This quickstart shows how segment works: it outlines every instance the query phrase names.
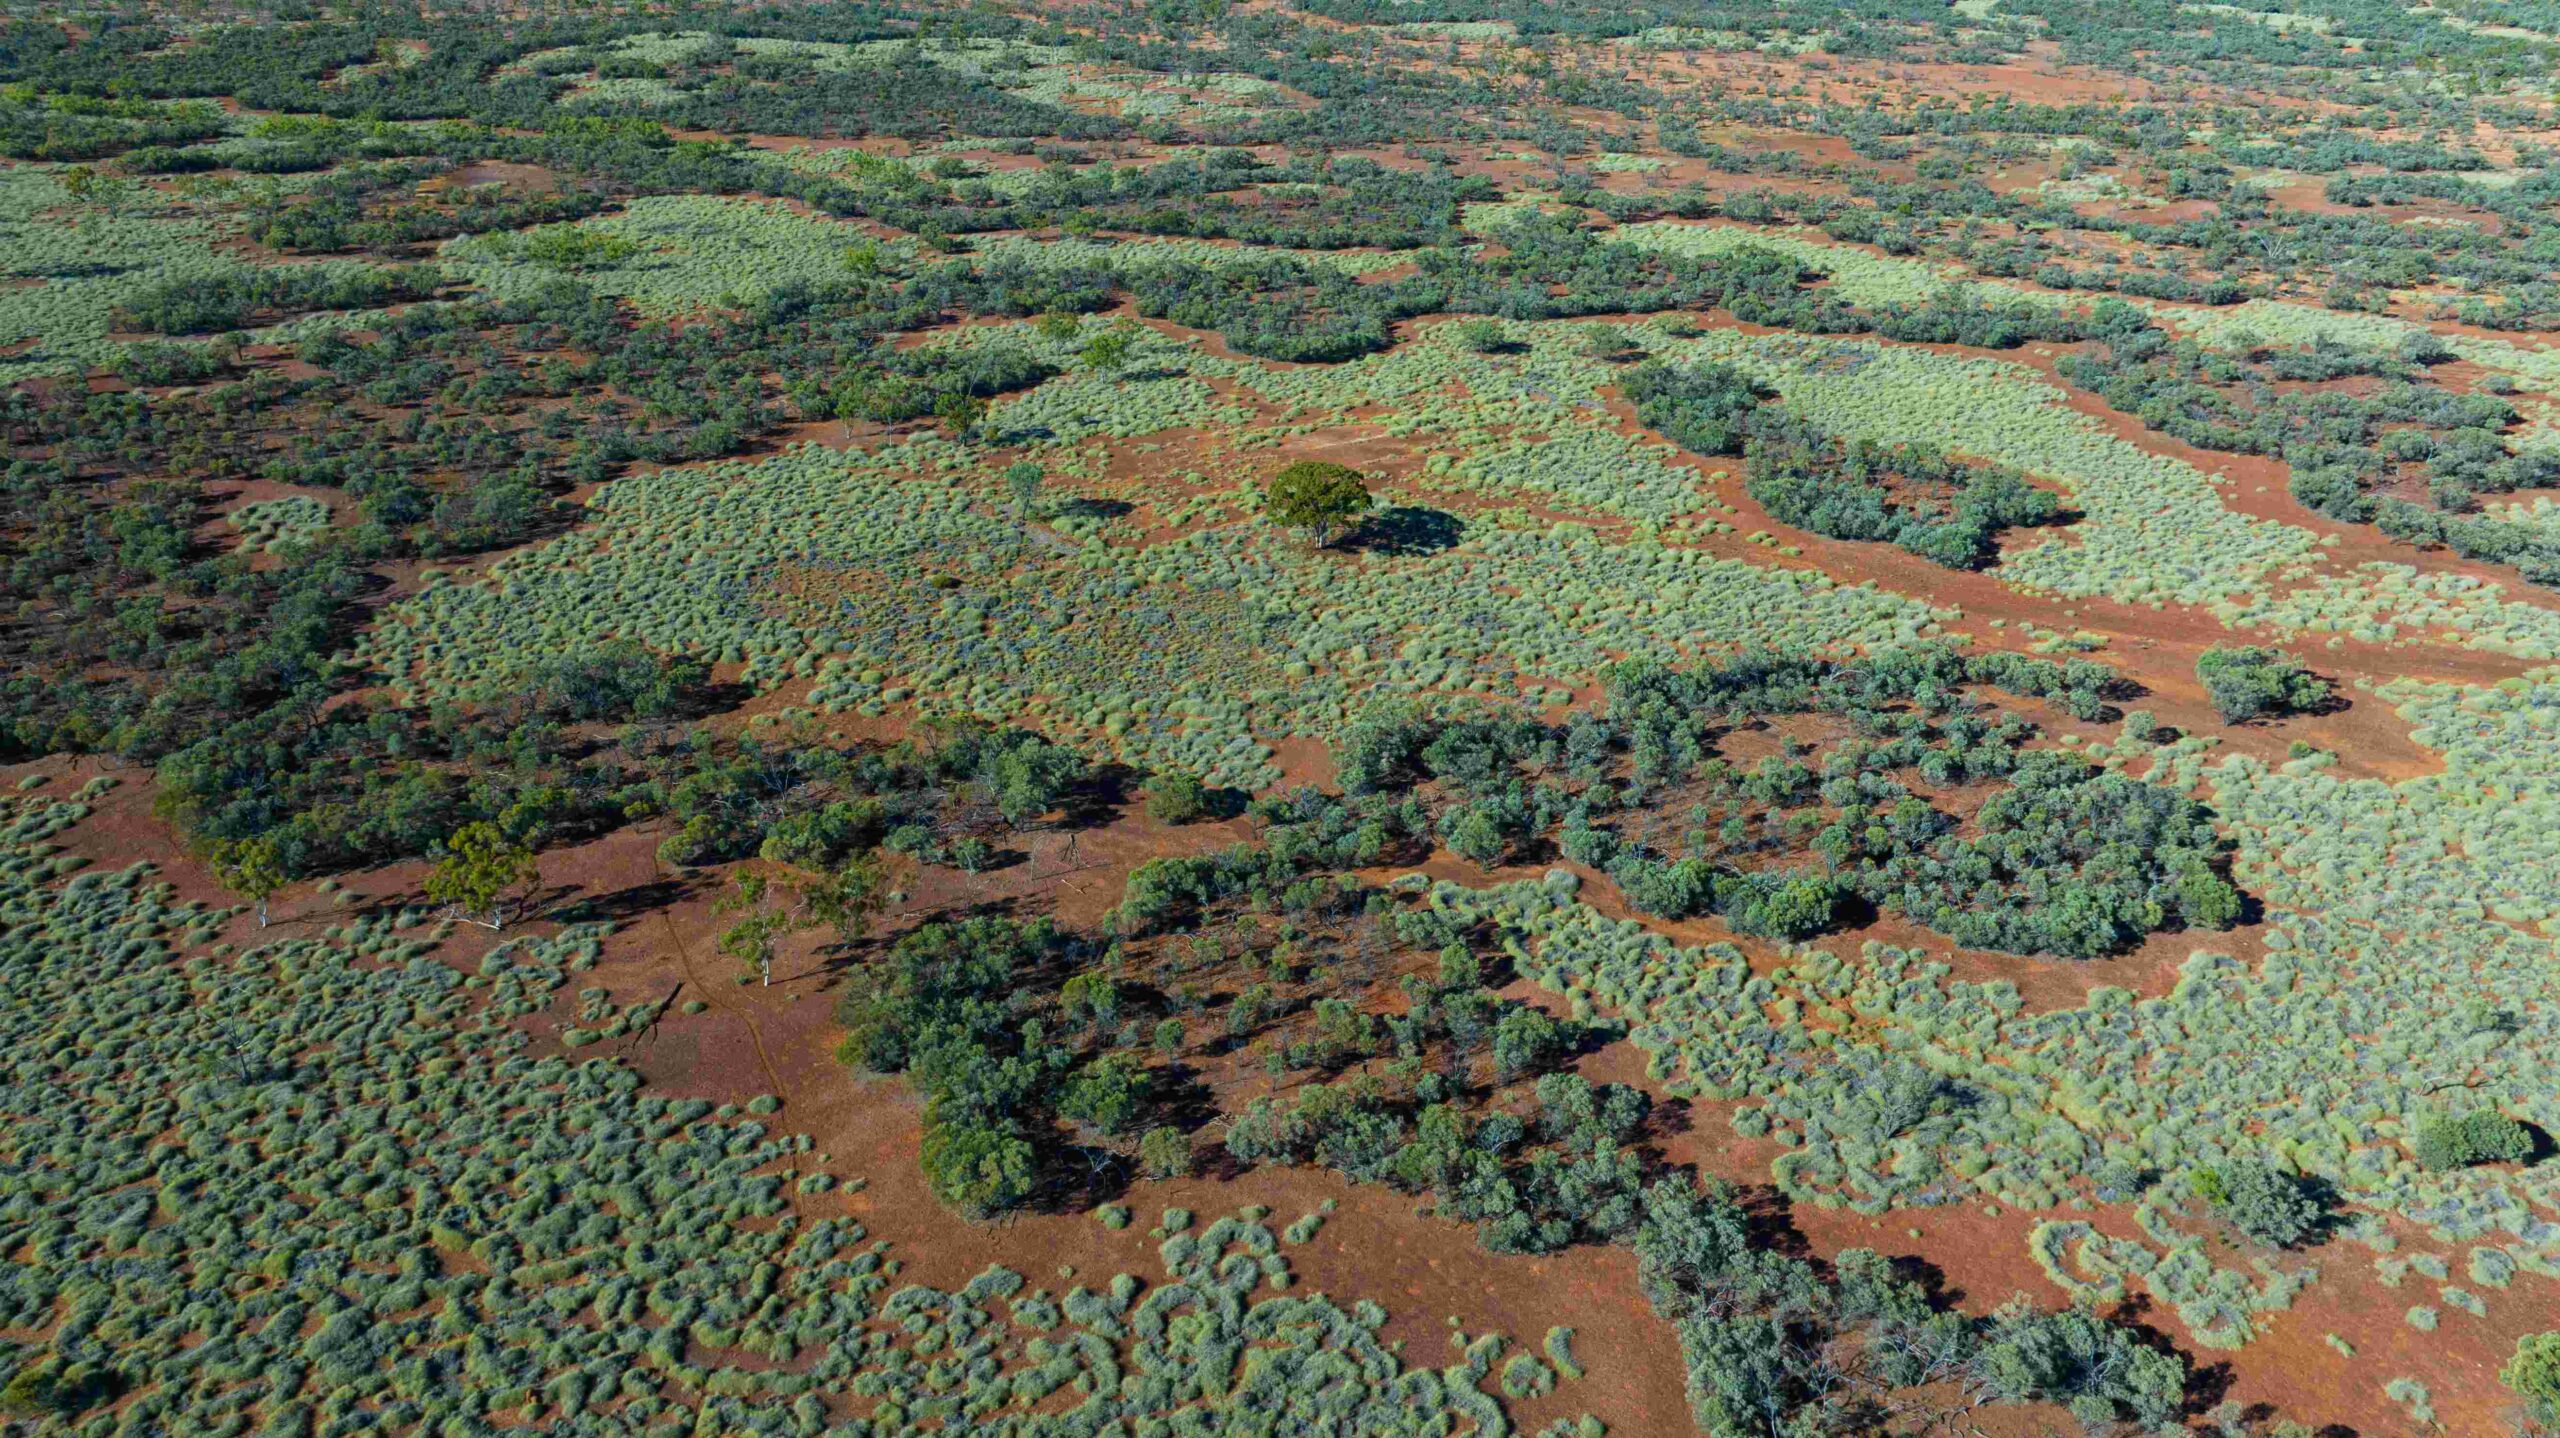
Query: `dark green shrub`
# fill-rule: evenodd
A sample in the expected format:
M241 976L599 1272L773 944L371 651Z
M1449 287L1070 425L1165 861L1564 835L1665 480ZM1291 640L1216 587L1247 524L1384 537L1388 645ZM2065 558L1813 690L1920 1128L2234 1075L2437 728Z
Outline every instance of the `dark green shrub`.
M2510 1360L2499 1372L2501 1382L2525 1401L2529 1413L2538 1423L2560 1423L2560 1332L2545 1332L2521 1337Z
M1620 389L1636 407L1638 419L1694 453L1710 457L1742 453L1746 419L1772 394L1737 368L1712 362L1674 366L1657 361L1637 366L1621 378Z
M245 266L211 275L165 281L135 292L114 315L119 328L171 335L215 333L306 311L366 309L429 298L443 281L443 274L432 266L391 267Z
M2485 1163L2516 1162L2530 1157L2535 1146L2531 1132L2522 1122L2494 1109L2479 1109L2464 1113L2434 1115L2420 1126L2414 1146L2415 1157L2423 1168L2438 1172Z
M873 846L880 840L883 810L878 800L841 801L779 820L768 831L758 853L767 861L812 870L828 870L849 855Z
M2232 647L2219 646L2207 650L2198 660L2197 673L2217 711L2227 723L2240 723L2259 716L2302 711L2319 707L2332 698L2331 686L2279 651L2254 646Z
M1110 1054L1086 1066L1067 1081L1056 1105L1060 1115L1109 1135L1125 1132L1144 1107L1150 1080L1145 1068L1123 1054Z
M1886 445L1864 440L1841 441L1780 410L1748 415L1748 489L1778 521L1838 539L1892 543L1936 564L1963 569L1983 568L1997 555L1997 535L2007 528L2050 524L2062 515L2058 500L2007 467L1971 465L1924 444Z
M1444 819L1444 838L1451 852L1480 866L1490 868L1498 864L1504 855L1506 844L1502 828L1492 813L1483 807L1469 806L1454 811Z
M1614 859L1619 851L1617 836L1611 831L1583 825L1568 825L1558 836L1559 849L1568 860L1591 867L1605 869Z
M2261 1162L2241 1161L2195 1170L2190 1185L2229 1222L2246 1236L2276 1247L2291 1247L2314 1234L2325 1214L2324 1206L2302 1179Z
M1176 773L1157 776L1149 782L1146 790L1145 809L1149 816L1165 823L1185 825L1209 816L1210 810L1209 789L1194 775Z
M926 1178L938 1199L960 1212L980 1219L1017 1206L1034 1190L1036 1156L1030 1144L1001 1126L964 1121L936 1123L925 1132L921 1147L921 1162Z
M989 757L982 771L982 781L989 787L1001 814L1011 824L1022 825L1058 807L1075 786L1083 782L1087 774L1087 762L1073 751L1024 734Z
M1002 1001L1018 971L1036 964L1060 938L1045 920L1026 925L992 918L924 925L898 938L884 958L849 974L835 1010L835 1020L849 1032L838 1054L846 1062L881 1074L907 1070L924 1036L992 1036L1003 1023Z
M1461 348L1479 354L1499 354L1515 348L1502 323L1494 319L1479 317L1456 322L1451 328L1452 335Z
M1526 1006L1510 1010L1496 1024L1492 1044L1492 1053L1498 1078L1506 1080L1549 1067L1570 1049L1570 1033L1566 1026L1540 1010Z
M1826 876L1814 874L1765 874L1734 878L1716 885L1717 908L1737 932L1786 940L1801 940L1830 928L1836 920L1844 897L1837 882Z
M1148 1178L1165 1179L1187 1176L1194 1160L1189 1138L1179 1129L1166 1124L1148 1130L1139 1141L1139 1162L1141 1170Z
M503 681L503 688L525 705L533 718L565 723L653 718L679 713L692 703L709 678L708 666L688 657L662 657L631 641L599 643L581 652L545 659Z
M31 1418L68 1418L112 1400L124 1387L121 1377L108 1369L46 1353L32 1358L0 1384L0 1414Z
M1989 1395L2005 1401L2043 1400L2064 1404L2081 1422L2094 1426L2125 1420L2152 1426L2174 1417L2184 1396L2186 1365L2177 1357L2145 1346L2127 1330L2102 1322L2079 1308L2046 1314L2021 1305L2005 1309L1996 1317L1970 1373Z

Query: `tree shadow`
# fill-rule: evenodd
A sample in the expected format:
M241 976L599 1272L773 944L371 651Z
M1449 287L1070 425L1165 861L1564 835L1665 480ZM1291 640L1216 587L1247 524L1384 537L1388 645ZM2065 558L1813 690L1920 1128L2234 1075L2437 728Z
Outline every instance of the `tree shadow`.
M2209 1413L2226 1401L2235 1379L2234 1369L2227 1360L2195 1367L2190 1371L2183 1411L2197 1416ZM2172 1352L2176 1351L2167 1336L2149 1324L2135 1327L2145 1346Z
M564 903L548 915L560 923L621 922L636 919L654 911L673 907L691 894L696 886L690 879L665 877L605 892L586 895Z
M1052 507L1051 512L1055 516L1106 520L1118 519L1132 512L1135 506L1125 501L1105 498L1075 497L1061 502Z
M2067 504L2057 505L2052 513L2040 519L2024 520L2002 526L2001 533L2015 531L2031 533L2037 531L2067 528L2081 523L2085 518L2085 513Z
M1149 1108L1147 1127L1170 1125L1189 1135L1199 1132L1223 1116L1216 1094L1206 1083L1197 1068L1178 1059L1157 1070L1155 1097Z
M990 853L974 868L961 868L961 872L973 879L1022 867L1031 861L1032 856L1027 848L998 843L990 845Z
M2328 1179L2315 1175L2304 1175L2297 1180L2300 1190L2317 1208L2318 1214L2302 1237L2289 1247L2304 1249L2318 1247L2344 1231L2354 1220L2345 1205L2345 1195Z
M2530 1121L2519 1121L2529 1140L2530 1148L2527 1155L2515 1165L2520 1168L2539 1166L2560 1152L2560 1145L2556 1145L2552 1134L2540 1125Z
M1128 804L1144 776L1129 765L1115 761L1106 761L1089 766L1082 781L1072 788L1061 803L1059 827L1081 829L1107 824Z
M1464 541L1466 526L1458 517L1441 510L1400 504L1372 513L1344 543L1344 547L1398 557L1421 557L1445 551Z
M2266 919L2267 913L2263 901L2256 895L2238 887L2236 880L2233 886L2240 899L2240 908L2233 927L2242 928L2250 927L2263 923Z
M514 937L509 931L519 924L533 921L574 922L565 915L576 911L578 890L573 886L562 883L544 885L525 893L519 901L502 901L505 927L490 931L501 941Z
M1229 821L1245 816L1253 797L1241 789L1218 787L1205 787L1200 791L1201 809L1199 818L1181 822L1196 823L1209 823Z
M1731 1197L1742 1215L1752 1246L1788 1258L1811 1262L1816 1256L1809 1240L1796 1225L1792 1213L1792 1200L1774 1184L1742 1185L1731 1190Z
M1917 1287L1934 1310L1949 1311L1956 1309L1967 1296L1966 1291L1952 1283L1944 1269L1934 1261L1918 1255L1901 1255L1888 1260L1895 1276Z
M1125 1155L1106 1147L1071 1141L1053 1146L1036 1146L1046 1159L1033 1198L1022 1206L1022 1211L1054 1215L1083 1214L1126 1195L1134 1177L1134 1166Z
M1661 1100L1649 1108L1640 1136L1648 1143L1655 1143L1695 1131L1696 1121L1692 1100L1674 1097Z
M1205 1158L1195 1156L1195 1174L1223 1183L1238 1180L1254 1170L1255 1166L1238 1158L1221 1143L1210 1149Z
M755 696L756 692L752 686L736 681L709 681L685 692L669 710L650 717L681 721L696 721L734 712Z
M110 278L131 273L141 268L138 264L103 260L81 259L41 267L33 271L34 277L45 279L93 279ZM153 333L154 340L175 341L204 337L197 333L163 334ZM148 333L141 331L122 331L118 333Z

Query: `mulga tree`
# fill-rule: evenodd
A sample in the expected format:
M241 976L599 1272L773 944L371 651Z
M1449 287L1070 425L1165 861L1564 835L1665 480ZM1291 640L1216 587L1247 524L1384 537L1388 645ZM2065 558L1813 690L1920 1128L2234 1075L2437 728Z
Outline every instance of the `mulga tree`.
M422 885L429 900L445 905L453 915L494 930L502 929L508 918L509 903L531 885L537 874L531 851L519 840L508 837L494 822L476 821L459 827L444 843L443 854Z
M714 904L715 913L740 915L739 921L719 935L718 949L756 972L764 986L770 986L777 940L793 926L791 915L784 909L766 906L773 890L770 881L762 874L744 873L735 876L731 890Z
M206 857L217 883L255 904L258 927L267 927L270 921L269 904L272 895L284 886L286 878L275 841L266 835L248 839L215 841Z
M1371 508L1375 501L1361 473L1346 466L1324 461L1299 461L1284 468L1274 478L1265 493L1266 512L1275 523L1307 531L1318 548L1326 547L1348 531L1348 526Z

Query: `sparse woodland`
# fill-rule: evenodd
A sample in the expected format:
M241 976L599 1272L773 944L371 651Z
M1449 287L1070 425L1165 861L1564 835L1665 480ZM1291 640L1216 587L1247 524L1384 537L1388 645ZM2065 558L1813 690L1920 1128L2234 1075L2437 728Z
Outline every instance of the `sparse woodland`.
M2556 934L2560 936L2560 10L2538 0L1879 0L1819 8L1757 0L1073 0L492 8L142 3L0 15L0 1417L9 1434L1505 1435L2512 1432L2560 1427Z

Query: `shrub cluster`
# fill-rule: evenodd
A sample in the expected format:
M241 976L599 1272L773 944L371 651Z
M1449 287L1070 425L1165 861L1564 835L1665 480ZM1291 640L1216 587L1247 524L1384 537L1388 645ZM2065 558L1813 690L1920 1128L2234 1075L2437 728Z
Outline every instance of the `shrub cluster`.
M2199 657L2195 672L2224 722L2237 724L2261 717L2312 710L2330 701L2334 695L2331 687L2287 654L2257 646L2215 646Z
M1606 717L1583 715L1560 727L1508 715L1438 717L1389 705L1356 723L1334 756L1342 784L1355 793L1397 794L1426 786L1439 800L1434 830L1460 856L1491 866L1550 837L1564 857L1605 870L1638 909L1675 918L1716 913L1740 932L1797 940L1836 926L1864 904L1894 909L1970 947L2087 957L2119 950L2164 927L2228 928L2241 912L2207 808L2167 789L2105 771L2066 753L2028 748L2033 728L1966 697L1977 685L2048 697L2077 713L2099 713L2113 676L2100 666L1959 653L1943 646L1894 650L1849 663L1755 654L1692 670L1632 662L1609 673ZM1815 714L1847 724L1857 737L1821 750L1799 743L1746 768L1715 756L1724 735ZM1645 807L1656 793L1692 798L1682 855L1660 848ZM1974 811L1968 833L1927 792L2004 780Z
M1996 556L1996 539L2005 529L2054 523L2063 513L2055 495L2030 484L2021 472L2003 466L1966 464L1925 445L1884 445L1862 440L1840 441L1803 420L1763 410L1747 424L1747 487L1776 520L1834 538L1890 543L1947 568L1981 569Z
M2329 1207L2312 1185L2296 1175L2264 1162L2244 1160L2195 1170L2191 1176L2193 1190L2244 1235L2278 1248L2292 1247L2318 1232Z
M2456 1114L2437 1114L2420 1123L2412 1152L2422 1167L2439 1172L2481 1164L2519 1162L2531 1156L2535 1146L2532 1133L2523 1123L2497 1110L2483 1108Z

